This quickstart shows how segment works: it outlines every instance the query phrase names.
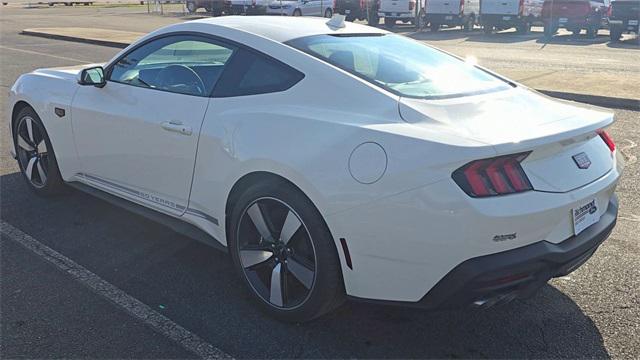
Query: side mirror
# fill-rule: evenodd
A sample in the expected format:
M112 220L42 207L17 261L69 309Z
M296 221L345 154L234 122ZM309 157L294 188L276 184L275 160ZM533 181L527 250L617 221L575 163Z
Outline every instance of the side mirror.
M90 85L95 86L101 88L106 85L106 81L104 75L104 70L100 65L95 67L87 68L82 70L79 76L78 84L83 85Z

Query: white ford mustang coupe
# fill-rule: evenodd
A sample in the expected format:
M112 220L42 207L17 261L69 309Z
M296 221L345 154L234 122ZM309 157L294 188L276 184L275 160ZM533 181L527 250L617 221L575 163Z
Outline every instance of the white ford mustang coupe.
M346 298L433 308L469 306L484 307L531 295L551 278L570 273L586 261L611 232L616 222L618 205L614 193L623 165L612 140L603 129L613 122L612 113L556 101L439 50L380 29L328 19L243 16L197 20L162 28L133 43L103 66L42 69L21 76L9 92L15 156L29 186L39 195L55 194L68 184L162 222L175 230L228 251L243 283L267 312L286 321L305 321L319 316L338 306Z

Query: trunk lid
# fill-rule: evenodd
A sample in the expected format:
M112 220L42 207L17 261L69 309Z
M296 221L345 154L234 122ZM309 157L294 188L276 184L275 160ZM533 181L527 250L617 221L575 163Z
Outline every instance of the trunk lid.
M496 156L530 151L529 156L521 163L535 190L551 192L567 192L592 182L609 172L614 165L612 152L595 132L613 123L613 114L554 100L527 90L518 88L489 94L442 100L429 100L401 98L399 109L401 116L405 121L421 126L437 128L444 126L459 136L486 144L494 148ZM580 169L577 161L584 162L583 152L590 162L588 168Z
M520 12L520 0L481 0L480 4L481 10L481 14L511 15L518 15Z
M589 0L546 0L543 5L542 16L546 18L571 18L587 16L591 11L591 6Z
M460 8L460 0L428 0L426 4L426 14L459 14L461 9Z

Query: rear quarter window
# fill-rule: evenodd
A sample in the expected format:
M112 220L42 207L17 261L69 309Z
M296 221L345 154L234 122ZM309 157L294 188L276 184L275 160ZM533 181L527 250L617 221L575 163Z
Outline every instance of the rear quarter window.
M297 70L281 62L267 56L245 49L241 49L230 61L229 67L223 74L213 93L213 97L229 97L261 94L278 92L287 90L304 78L304 74Z

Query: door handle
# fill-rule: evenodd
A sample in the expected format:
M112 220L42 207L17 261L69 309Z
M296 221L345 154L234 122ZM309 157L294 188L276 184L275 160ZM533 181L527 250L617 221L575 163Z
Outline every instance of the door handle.
M169 122L165 122L161 123L162 128L165 130L178 133L185 135L191 135L192 133L192 128L184 125L180 122L175 121L171 121Z

